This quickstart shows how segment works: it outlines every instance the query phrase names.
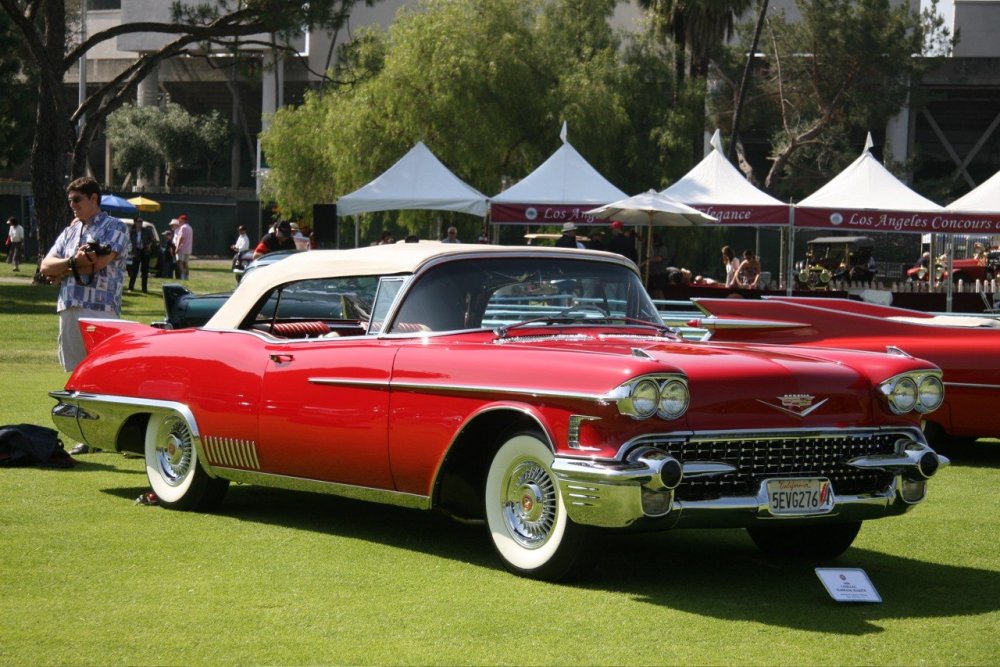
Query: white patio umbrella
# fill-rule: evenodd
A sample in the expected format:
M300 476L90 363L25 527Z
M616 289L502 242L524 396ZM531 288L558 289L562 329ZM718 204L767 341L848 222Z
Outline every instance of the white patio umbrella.
M717 219L668 196L651 190L585 212L598 219L614 219L630 225L645 225L647 229L646 237L647 243L646 258L651 256L652 227L672 227L697 226L718 221ZM649 276L649 264L647 260L644 275L647 284Z

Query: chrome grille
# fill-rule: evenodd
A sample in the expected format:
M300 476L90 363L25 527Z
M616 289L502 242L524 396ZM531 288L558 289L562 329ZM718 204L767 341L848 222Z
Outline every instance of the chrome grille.
M814 476L830 478L835 492L842 495L872 494L886 491L893 478L892 473L859 470L846 464L848 460L865 455L894 453L896 441L905 434L881 432L826 434L753 435L744 438L728 436L717 438L664 443L656 445L683 463L687 461L709 461L724 462L736 467L738 472L714 477L685 479L676 490L677 500L707 500L727 497L755 495L763 479L777 477Z

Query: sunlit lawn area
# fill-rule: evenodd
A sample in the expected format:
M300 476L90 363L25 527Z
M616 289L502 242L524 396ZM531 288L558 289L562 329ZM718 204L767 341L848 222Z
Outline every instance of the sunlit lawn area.
M147 487L142 459L107 453L81 456L75 469L0 469L0 665L373 664L533 664L1000 665L1000 443L981 442L964 451L933 480L928 501L906 516L866 524L856 544L834 565L865 569L885 602L855 606L832 602L812 570L816 564L765 560L742 531L695 531L611 537L590 580L572 586L535 583L505 573L492 553L482 527L460 525L437 515L334 498L245 486L232 488L220 513L179 513L133 503ZM0 422L51 425L49 392L67 380L55 359L55 288L33 287L0 263ZM196 263L190 283L196 291L226 291L234 285L227 262ZM151 280L151 295L126 295L124 317L146 322L162 318L161 280Z

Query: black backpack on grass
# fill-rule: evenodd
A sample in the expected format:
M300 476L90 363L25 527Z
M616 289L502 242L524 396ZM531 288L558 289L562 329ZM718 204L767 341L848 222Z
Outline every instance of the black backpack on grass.
M66 451L56 431L50 428L29 424L0 426L0 466L34 466L71 467L74 461Z

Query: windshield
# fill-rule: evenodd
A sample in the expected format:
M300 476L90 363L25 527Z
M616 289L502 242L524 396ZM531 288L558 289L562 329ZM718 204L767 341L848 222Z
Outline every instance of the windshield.
M405 296L389 332L444 331L498 327L536 318L555 316L582 319L634 318L658 326L662 323L637 274L622 265L588 258L513 258L505 257L448 262L434 266L416 280Z

